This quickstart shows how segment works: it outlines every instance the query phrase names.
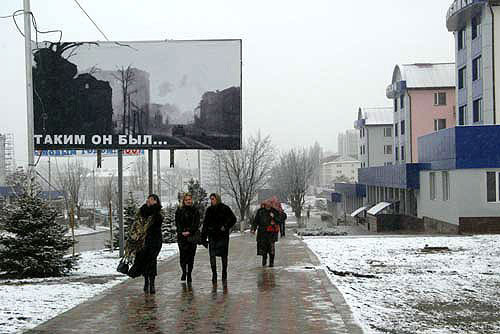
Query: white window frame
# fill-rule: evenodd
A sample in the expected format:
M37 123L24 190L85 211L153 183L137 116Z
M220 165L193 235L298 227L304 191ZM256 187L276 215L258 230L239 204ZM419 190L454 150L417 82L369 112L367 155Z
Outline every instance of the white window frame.
M430 193L430 200L436 200L436 176L435 178L436 173L434 172L430 172L429 175L429 183L430 189L429 187Z
M481 123L483 119L483 103L482 98L477 98L479 99L473 100L472 115L472 124L474 124ZM474 106L476 101L478 101L478 120L476 121L474 121Z
M446 119L438 119L434 119L434 131L438 131L444 129L446 129ZM443 121L444 120L444 127L440 128L439 126L440 121Z
M449 201L450 199L450 176L448 171L442 171L442 197L443 201Z
M482 57L480 54L479 56L473 59L472 62L472 81L476 81L482 78ZM474 72L476 72L477 77L474 80Z
M384 130L384 137L392 137L392 128L390 127L385 127Z
M467 103L466 105L460 106L458 110L459 115L457 117L457 123L459 126L463 126L467 125ZM460 124L460 116L461 108L463 111L463 124Z
M447 95L446 92L435 92L434 95L434 106L446 106ZM442 101L440 101L440 97L443 97L444 95L444 102ZM444 103L441 103L442 102Z
M489 203L500 203L500 172L498 171L487 171L485 181L486 191L485 196L486 194L486 202ZM496 201L488 201L487 194L488 194L488 190L487 177L488 173L495 173L495 177L496 183L495 185Z
M392 149L392 145L384 145L384 154L388 155L392 155L393 150Z

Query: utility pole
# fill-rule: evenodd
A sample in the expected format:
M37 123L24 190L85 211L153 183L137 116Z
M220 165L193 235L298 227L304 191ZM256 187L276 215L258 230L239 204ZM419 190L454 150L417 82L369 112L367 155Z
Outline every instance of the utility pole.
M26 77L27 110L27 124L28 146L28 170L30 177L30 181L34 168L34 128L33 105L33 95L32 60L31 31L31 19L30 0L23 0L24 4L24 24L25 46L25 55Z

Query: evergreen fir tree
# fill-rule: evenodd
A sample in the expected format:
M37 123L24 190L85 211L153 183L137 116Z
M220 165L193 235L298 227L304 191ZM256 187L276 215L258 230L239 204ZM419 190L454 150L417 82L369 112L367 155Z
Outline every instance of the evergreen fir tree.
M124 211L124 240L126 244L128 237L128 232L135 221L135 217L139 209L137 203L133 197L131 192L125 204ZM114 249L119 248L119 227L115 227L113 231L113 245ZM109 247L109 239L106 243L106 247L110 248Z
M26 174L17 173L20 178L16 181L17 195L11 204L7 204L3 209L0 218L0 224L5 232L0 235L0 271L9 276L22 278L31 277L48 277L65 275L75 267L78 257L67 256L68 251L73 244L71 238L64 236L68 229L65 225L56 224L55 219L58 212L39 196L39 190L34 181L29 179ZM31 182L32 186L28 187Z
M191 179L188 183L188 190L192 195L193 201L193 205L198 208L200 215L200 219L204 220L203 219L206 207L207 207L208 201L208 197L207 193L203 187L202 188L198 180Z
M177 242L177 238L175 222L175 212L178 206L176 205L174 206L170 206L162 208L162 214L164 218L162 226L163 243L173 243Z

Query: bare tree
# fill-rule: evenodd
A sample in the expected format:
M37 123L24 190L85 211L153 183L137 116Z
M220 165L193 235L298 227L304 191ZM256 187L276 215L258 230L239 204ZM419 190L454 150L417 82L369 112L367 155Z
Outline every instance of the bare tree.
M117 75L113 75L115 79L119 81L121 86L122 94L123 109L122 124L122 132L123 134L127 133L126 128L130 133L130 96L132 92L129 90L135 81L135 76L133 68L130 65L125 68L123 66L117 70L118 74Z
M132 172L130 178L130 191L142 191L144 199L149 190L148 171L148 165L145 157L141 156L134 163L132 167Z
M255 137L251 136L244 142L241 150L237 151L223 151L217 154L216 160L221 166L221 185L222 189L234 202L239 212L241 222L243 222L253 200L256 196L258 190L264 186L267 182L272 168L273 158L273 151L270 136L262 137L259 132Z
M76 208L79 222L81 215L81 195L85 181L87 177L88 171L84 166L80 159L74 158L76 159L68 159L66 163L61 167L56 163L56 170L57 174L56 181L57 187L63 191L65 206L68 213L71 211L71 208Z
M109 207L109 203L116 203L117 193L116 184L116 180L114 176L115 175L111 175L107 177L101 177L98 182L99 200L101 207Z
M281 155L278 164L274 166L270 183L273 188L282 196L287 199L291 206L300 225L301 223L301 217L306 193L310 182L314 175L316 159L314 150L298 149L293 149Z

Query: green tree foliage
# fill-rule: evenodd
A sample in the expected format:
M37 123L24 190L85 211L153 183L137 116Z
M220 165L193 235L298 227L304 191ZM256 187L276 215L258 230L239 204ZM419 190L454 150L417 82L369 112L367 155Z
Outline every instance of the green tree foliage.
M16 173L19 177L16 182L16 195L11 204L7 204L2 210L0 217L0 224L3 228L3 232L0 236L0 271L8 276L21 278L32 277L42 277L61 276L70 272L76 265L78 257L67 256L68 251L73 244L71 238L65 236L68 227L56 223L55 219L58 212L39 196L39 189L34 180L29 178L25 173L18 171Z

